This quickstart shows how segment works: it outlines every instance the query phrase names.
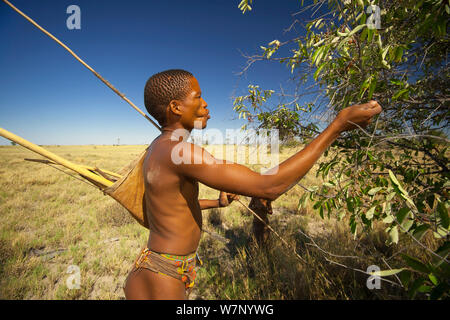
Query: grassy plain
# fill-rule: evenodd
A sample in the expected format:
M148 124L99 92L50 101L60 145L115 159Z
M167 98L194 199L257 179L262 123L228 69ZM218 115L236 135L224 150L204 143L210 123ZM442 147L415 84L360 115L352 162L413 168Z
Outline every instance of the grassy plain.
M24 161L24 158L39 158L39 156L19 146L1 146L0 151L0 299L124 299L122 285L133 261L148 238L148 231L142 227L113 199L85 183L43 164ZM373 231L360 234L355 242L349 230L347 221L337 221L334 217L322 220L311 207L298 210L298 200L304 191L299 187L294 187L273 203L274 214L269 217L270 223L286 240L294 245L306 263L302 263L273 234L267 247L259 248L252 239L252 215L236 201L227 208L204 210L204 229L198 252L205 264L198 272L197 283L190 299L396 299L404 297L403 290L383 281L380 290L369 290L366 285L368 276L352 269L366 270L369 265L378 265L381 269L396 268L394 259L388 262L384 259L403 249L385 245L386 236L382 226L375 226ZM144 150L146 146L46 146L48 150L77 163L94 166L116 172L133 160ZM71 264L80 267L80 289L67 288L68 268ZM200 198L215 199L219 192L200 184ZM321 184L313 170L300 182L306 186ZM282 149L279 161L286 159L302 147ZM248 203L250 199L242 196L243 202ZM314 247L311 238L320 248ZM214 146L206 146L210 151Z

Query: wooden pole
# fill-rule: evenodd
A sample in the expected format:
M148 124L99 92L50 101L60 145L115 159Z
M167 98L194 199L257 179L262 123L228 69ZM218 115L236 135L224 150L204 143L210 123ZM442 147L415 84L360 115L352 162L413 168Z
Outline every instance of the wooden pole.
M25 14L8 1L7 0L3 0L5 3L22 16L40 30L60 45L65 49L82 64L111 89L137 111L149 121L158 129L161 131L161 129L158 124L157 124L142 111L132 102L123 94L119 91L109 82L105 79L86 63L76 54L68 47L58 39L46 30Z
M73 163L55 154L16 135L0 127L0 136L15 142L26 148L43 156L65 167L78 173L82 176L96 182L99 186L105 188L110 186L114 184L114 182L108 180L103 177L91 172L84 167Z
M100 170L101 172L119 179L123 178L122 177L122 175L103 169L100 169L100 168L83 165L78 165L90 171L96 171ZM25 158L24 160L33 162L37 162L47 164L56 165L60 165L57 163L49 160L39 159L35 159Z

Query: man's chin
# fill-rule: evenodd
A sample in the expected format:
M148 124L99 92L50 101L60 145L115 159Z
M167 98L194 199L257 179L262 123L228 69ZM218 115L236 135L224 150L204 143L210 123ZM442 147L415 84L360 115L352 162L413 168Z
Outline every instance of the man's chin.
M196 129L201 130L206 128L207 126L208 119L205 117L200 121L195 121L194 124L194 129Z

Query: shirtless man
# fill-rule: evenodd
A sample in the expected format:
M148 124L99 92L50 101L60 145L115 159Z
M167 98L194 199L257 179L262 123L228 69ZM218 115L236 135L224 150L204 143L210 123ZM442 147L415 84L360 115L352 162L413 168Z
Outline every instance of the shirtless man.
M382 108L375 100L364 104L351 106L341 111L333 122L305 148L264 174L257 173L244 166L215 158L203 148L186 141L194 126L205 128L210 116L198 82L192 74L183 70L168 70L152 76L147 82L144 95L147 111L161 124L162 132L150 145L143 167L145 182L145 201L150 230L147 246L138 258L133 269L128 276L124 290L127 299L186 299L186 290L191 288L195 277L196 251L199 243L202 227L202 209L226 205L233 200L235 194L266 199L273 201L292 187L306 174L323 153L342 132L365 126L370 122L372 117L380 113ZM220 195L223 200L198 200L198 181L216 190L223 190Z

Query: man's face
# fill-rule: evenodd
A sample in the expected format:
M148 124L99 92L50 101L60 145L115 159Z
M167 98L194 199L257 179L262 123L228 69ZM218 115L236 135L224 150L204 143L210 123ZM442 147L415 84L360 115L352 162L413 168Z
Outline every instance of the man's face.
M180 106L182 111L181 119L180 120L184 128L188 130L192 130L195 124L197 129L202 129L206 127L208 119L210 118L209 114L209 110L206 109L208 105L202 97L200 87L195 77L191 77L189 80L190 84L190 89L188 94L185 99L181 100Z

